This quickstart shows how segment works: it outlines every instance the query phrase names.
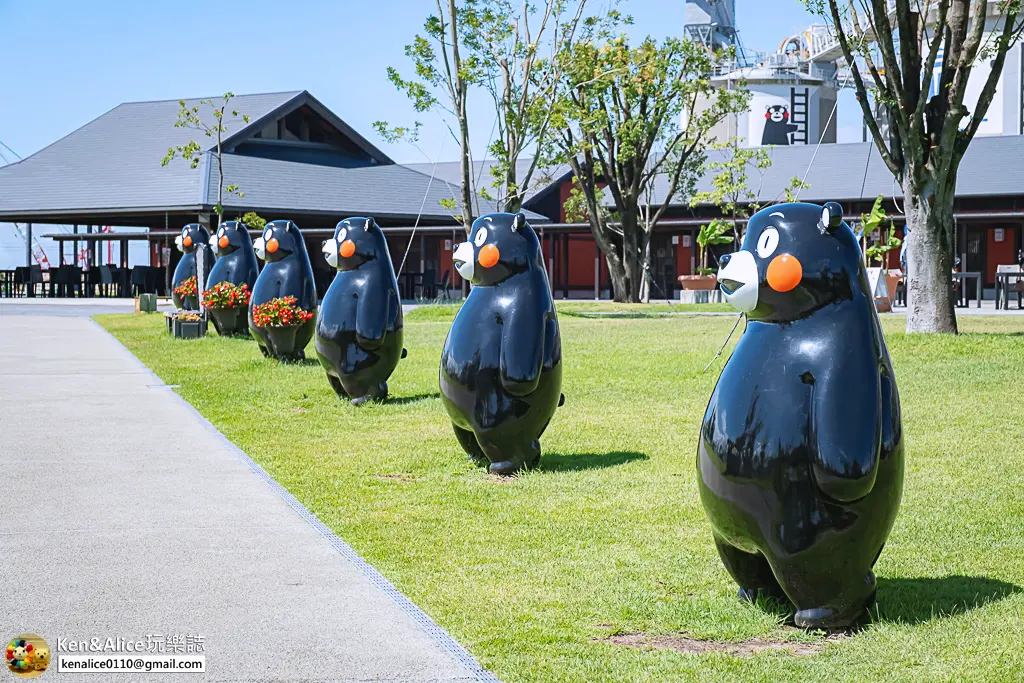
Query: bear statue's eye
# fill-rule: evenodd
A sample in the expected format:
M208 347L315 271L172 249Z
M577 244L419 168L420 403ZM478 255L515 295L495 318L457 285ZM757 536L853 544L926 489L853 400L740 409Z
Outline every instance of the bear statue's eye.
M480 247L486 242L488 233L487 229L483 227L480 227L477 232L474 238L474 244L478 247Z
M342 227L339 231L336 240L340 243L346 239L348 234L347 228Z
M768 227L759 236L756 249L758 254L761 258L766 258L775 252L779 241L779 234L777 229L773 227Z
M273 237L273 231L269 228L264 234L264 238L267 242L268 241Z

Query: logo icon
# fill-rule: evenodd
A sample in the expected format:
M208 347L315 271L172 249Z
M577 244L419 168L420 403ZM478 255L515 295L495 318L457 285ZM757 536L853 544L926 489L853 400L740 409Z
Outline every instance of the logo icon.
M34 678L42 675L50 664L50 650L46 641L40 636L30 633L24 633L10 640L6 648L6 661L8 669L20 678Z

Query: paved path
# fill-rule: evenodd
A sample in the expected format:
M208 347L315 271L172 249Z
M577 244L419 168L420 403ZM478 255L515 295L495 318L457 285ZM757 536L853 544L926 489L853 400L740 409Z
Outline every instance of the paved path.
M55 657L57 637L77 640L118 636L135 640L151 634L201 634L205 639L207 674L76 674L47 672L61 681L183 680L188 681L493 681L460 646L311 515L101 328L83 315L7 315L0 311L0 590L0 640L33 631L48 640Z

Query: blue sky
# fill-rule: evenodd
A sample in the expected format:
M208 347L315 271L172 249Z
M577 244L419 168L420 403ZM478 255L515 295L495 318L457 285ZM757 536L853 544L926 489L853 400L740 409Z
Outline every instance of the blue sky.
M306 89L400 162L424 161L423 154L405 144L388 146L378 139L370 125L379 118L402 124L418 118L425 124L422 146L432 161L440 150L443 160L456 158L456 144L450 139L439 149L445 132L434 114L416 115L405 98L386 80L385 70L390 64L408 72L404 48L434 4L431 0L326 1L296 0L285 3L261 0L146 2L119 0L0 0L0 33L5 41L0 75L0 140L25 157L125 101L216 95L229 90L240 93ZM737 0L737 16L745 45L767 51L814 20L798 0ZM626 0L622 6L637 19L630 32L634 37L679 35L683 29L683 0ZM474 147L484 148L492 128L493 116L482 106L472 116ZM859 133L858 113L847 105L839 123ZM608 0L592 0L595 7L606 6Z
M0 0L0 29L4 54L0 67L0 141L26 157L123 102L240 93L307 90L400 163L456 159L457 147L435 114L415 114L408 101L385 79L388 65L410 73L404 47L419 30L434 4L433 0L293 0L286 2L263 0L184 0L147 2L136 0ZM799 0L737 0L738 23L745 46L771 52L784 39L815 21ZM636 19L629 31L632 37L682 35L684 0L625 0L621 6ZM376 136L371 124L378 119L405 125L419 119L424 125L420 151L407 144L387 145ZM480 98L470 112L473 152L478 159L493 130L493 115ZM860 140L860 121L855 102L847 95L839 105L840 141ZM8 225L0 229L0 268L22 263L24 251ZM608 7L608 0L591 0L593 7ZM57 249L48 247L52 261Z

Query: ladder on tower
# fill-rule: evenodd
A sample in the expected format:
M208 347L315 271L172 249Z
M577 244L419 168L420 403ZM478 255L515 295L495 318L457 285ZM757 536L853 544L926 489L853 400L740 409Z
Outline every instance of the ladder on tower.
M791 91L791 123L799 127L792 133L791 144L808 144L808 121L809 99L809 88L800 89L794 88Z

